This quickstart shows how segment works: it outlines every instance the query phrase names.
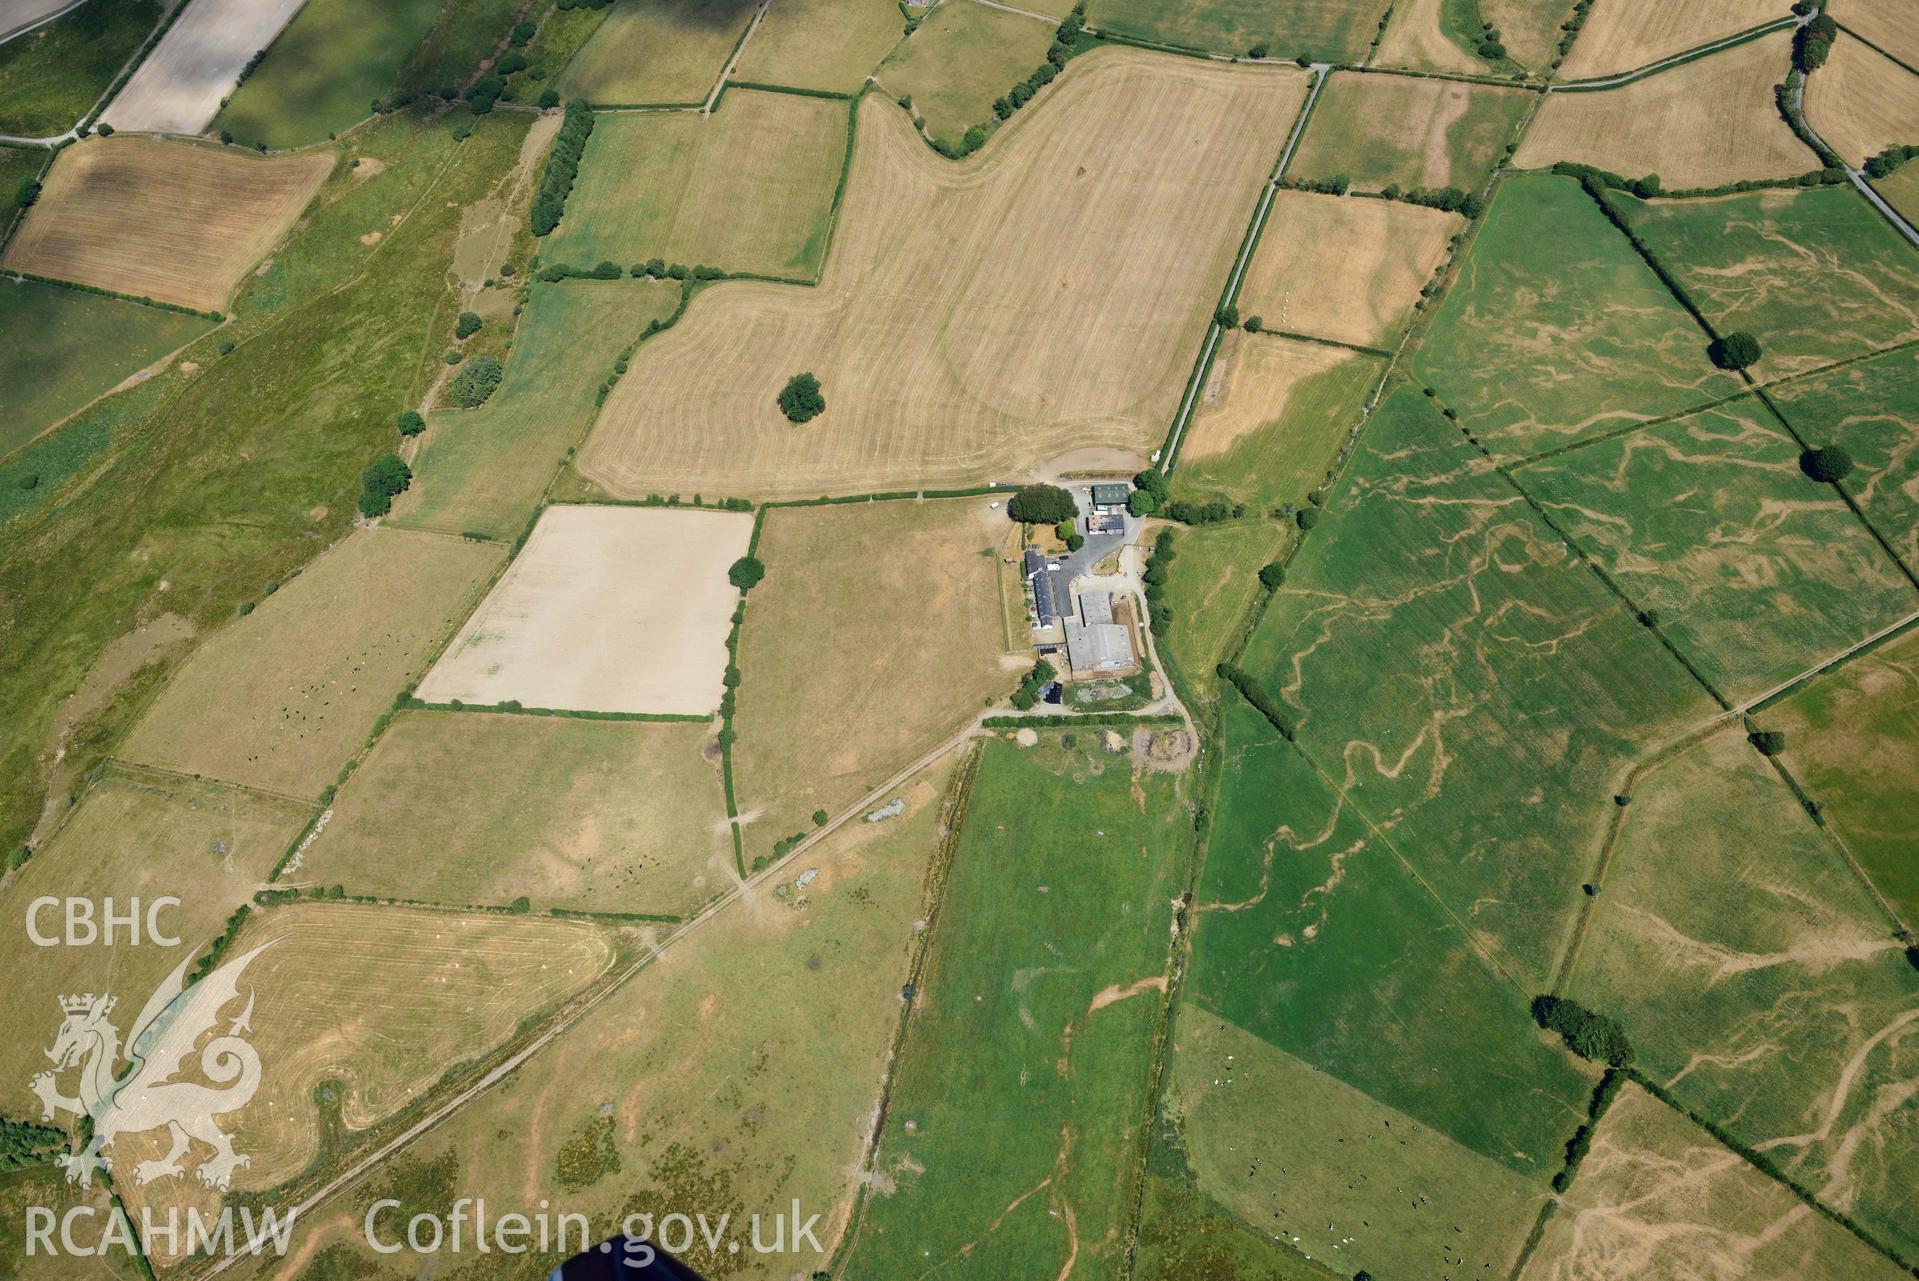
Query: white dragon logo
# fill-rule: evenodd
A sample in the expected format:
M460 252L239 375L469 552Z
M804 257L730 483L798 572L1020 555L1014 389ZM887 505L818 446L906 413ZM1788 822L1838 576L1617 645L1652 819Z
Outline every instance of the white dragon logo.
M56 1066L35 1076L29 1086L42 1102L44 1121L61 1112L92 1118L92 1137L83 1150L56 1158L70 1182L89 1187L94 1170L113 1168L107 1151L119 1136L168 1127L172 1144L164 1159L138 1162L133 1175L138 1185L185 1173L181 1161L196 1139L215 1151L193 1171L203 1185L228 1190L235 1168L249 1164L214 1118L240 1110L252 1099L262 1079L259 1055L241 1033L250 1032L254 998L250 991L244 1010L200 1051L199 1068L217 1087L172 1079L203 1036L217 1024L222 1010L239 996L238 978L250 962L278 940L272 940L226 963L190 988L185 981L186 961L152 994L127 1036L125 1070L115 1071L122 1056L119 1034L108 1018L116 1002L110 995L61 997L64 1020L47 1056ZM80 1072L76 1096L60 1095L55 1077L77 1066Z

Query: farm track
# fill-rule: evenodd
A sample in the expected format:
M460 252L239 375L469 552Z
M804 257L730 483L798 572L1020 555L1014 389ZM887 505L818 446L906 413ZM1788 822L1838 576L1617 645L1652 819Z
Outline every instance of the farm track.
M1559 93L1601 90L1623 86L1675 67L1760 38L1773 32L1801 25L1810 19L1787 17L1740 32L1692 49L1680 52L1633 70L1607 77L1557 83L1548 86L1546 91Z

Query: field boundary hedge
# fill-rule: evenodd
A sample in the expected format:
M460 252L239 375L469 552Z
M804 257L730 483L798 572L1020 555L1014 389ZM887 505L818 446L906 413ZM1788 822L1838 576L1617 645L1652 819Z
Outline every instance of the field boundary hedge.
M97 286L16 270L8 270L5 274L25 281L107 297L160 310L207 319L217 324L225 321L225 314L219 311L204 311L166 302L140 295L134 295ZM6 242L0 239L0 246Z
M707 724L713 717L690 714L651 713L532 707L523 706L512 700L493 704L473 704L455 700L447 702L426 702L408 694L401 706L403 710L510 715L585 720Z
M1178 726L1184 723L1179 716L1169 713L1115 713L1104 713L988 716L981 721L982 726L989 729L1068 729L1078 726Z

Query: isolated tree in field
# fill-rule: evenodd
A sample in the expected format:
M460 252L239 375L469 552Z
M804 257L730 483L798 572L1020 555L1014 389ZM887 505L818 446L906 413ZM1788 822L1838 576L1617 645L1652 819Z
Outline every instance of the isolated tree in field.
M1257 314L1244 318L1243 327L1246 332L1253 333L1260 333L1263 329L1263 318Z
M463 340L478 332L483 326L483 321L479 315L471 311L463 311L456 320L455 333L456 338Z
M1805 451L1801 456L1801 469L1809 478L1825 483L1832 483L1842 480L1851 473L1855 464L1848 450L1842 445L1831 445Z
M402 436L409 438L419 435L424 431L426 424L423 416L416 410L409 409L400 412L397 416L397 428Z
M742 591L748 591L764 578L765 570L763 562L750 554L739 558L730 567L728 573L729 582Z
M826 405L818 379L810 372L803 372L793 376L781 391L777 399L780 409L790 421L797 424L809 421L824 411Z
M1028 524L1054 524L1075 519L1079 514L1076 502L1067 490L1048 484L1033 484L1020 489L1008 503L1008 514L1011 519Z
M385 515L391 508L392 498L408 489L412 474L405 461L396 454L388 453L377 460L362 473L362 492L357 503L361 513L369 518Z
M1786 734L1781 730L1756 730L1748 735L1749 741L1756 750L1768 757L1777 756L1786 749Z
M1745 331L1737 331L1714 341L1709 347L1709 358L1720 368L1733 371L1743 370L1757 362L1763 354L1759 343L1753 335Z

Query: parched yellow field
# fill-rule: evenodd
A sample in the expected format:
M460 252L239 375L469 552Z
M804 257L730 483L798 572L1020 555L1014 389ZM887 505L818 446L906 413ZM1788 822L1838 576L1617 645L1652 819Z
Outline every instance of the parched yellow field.
M265 1069L260 1091L229 1127L237 1147L253 1160L235 1179L236 1188L268 1188L304 1170L316 1152L321 1132L313 1092L331 1081L341 1122L349 1130L364 1129L405 1106L456 1066L509 1038L524 1020L581 989L610 966L616 955L612 932L597 924L549 918L459 914L421 909L334 903L298 903L256 912L227 954L232 958L270 942L245 971L245 982L257 992L253 1040Z
M1605 5L1595 4L1557 75L1563 81L1602 77L1631 71L1791 14L1788 0L1692 0L1680 5L1659 0L1609 0Z
M51 1046L61 1020L61 995L109 991L119 998L121 1031L164 977L221 931L228 913L250 898L314 812L311 808L227 787L130 771L111 771L94 783L57 833L40 847L0 900L7 925L0 957L9 981L0 986L0 1015L14 1031L0 1043L0 1115L38 1119L41 1107L27 1085L33 1074L50 1066L41 1052ZM178 908L163 909L155 920L163 932L181 939L178 948L156 944L143 933L138 947L117 933L112 945L36 947L27 933L29 904L44 896L93 900L96 914L110 895L119 913L169 895L180 900ZM62 935L62 908L42 909L35 924L44 937ZM70 1093L71 1078L60 1083Z
M1445 0L1400 0L1395 4L1386 32L1373 61L1382 66L1411 68L1471 75L1485 74L1488 66L1447 37L1441 26L1441 11Z
M347 1276L371 1275L376 1260L360 1228L367 1208L384 1187L434 1171L455 1194L485 1197L490 1214L538 1211L542 1200L586 1216L602 1236L615 1231L628 1213L734 1213L733 1230L744 1240L748 1216L763 1215L772 1244L771 1218L801 1201L822 1253L786 1234L775 1253L682 1253L706 1277L779 1281L824 1270L848 1219L901 1011L900 993L925 907L928 863L942 836L948 766L929 771L901 790L906 812L882 824L852 824L670 946L594 1013L342 1201L299 1222L293 1254L319 1253ZM561 1260L558 1254L528 1259L462 1257L461 1275L504 1278L542 1275Z
M1359 345L1381 346L1391 341L1447 250L1449 239L1466 225L1461 216L1401 202L1334 197L1296 191L1280 191L1241 288L1238 305L1242 316L1258 315L1266 327Z
M371 529L357 531L317 559L247 616L213 636L174 674L120 750L123 758L296 796L312 797L335 778L406 684L418 678L437 649L467 614L504 554L500 546L397 530Z
M333 167L331 152L267 158L191 144L130 137L91 138L61 152L48 176L41 199L31 209L0 263L6 269L71 281L200 310L221 310L240 279L286 234Z
M350 893L460 905L504 906L525 895L536 909L556 906L602 913L685 914L732 884L733 863L719 770L702 755L711 731L707 725L416 710L399 716L342 790L327 825L285 877L290 883L343 884Z
M1009 695L1028 663L1006 668L996 552L1008 529L1007 517L980 498L920 502L909 500L771 510L755 554L767 565L766 579L749 594L740 640L735 783L739 809L749 816L745 849L749 865L779 840L812 827L810 815L819 807L836 813L964 725L986 702Z
M1220 493L1256 508L1303 501L1308 491L1322 484L1343 436L1358 420L1363 399L1383 368L1383 359L1345 349L1266 334L1229 333L1224 338L1180 449L1174 476L1177 487Z
M1913 13L1906 0L1837 0L1826 9L1840 23L1911 66L1919 66L1919 29L1912 23Z
M1126 451L1144 461L1168 426L1250 213L1303 97L1304 77L1296 69L1230 67L1113 48L1087 54L975 156L957 166L930 153L897 106L870 94L861 105L856 152L836 240L818 288L726 281L704 292L674 328L642 348L581 452L580 470L617 496L696 491L777 497L972 483L1021 475L1040 462L1089 446ZM802 427L788 423L774 402L788 378L808 370L822 381L826 412Z
M735 76L740 81L853 94L901 39L905 25L898 5L890 0L775 0L743 53Z
M1572 1185L1522 1273L1522 1281L1863 1281L1907 1275L1836 1224L1828 1221L1697 1126L1638 1087L1628 1083L1608 1110Z
M1792 33L1783 31L1614 89L1550 94L1541 107L1514 160L1518 166L1543 168L1561 160L1589 164L1634 178L1656 171L1667 188L1712 187L1740 180L1788 177L1817 167L1817 157L1797 139L1775 108L1774 89L1789 64ZM1814 86L1826 72L1811 77Z
M1854 166L1863 165L1868 158L1889 146L1919 143L1919 78L1864 43L1843 36L1835 43L1826 64L1807 78L1805 110L1808 124L1836 152Z

